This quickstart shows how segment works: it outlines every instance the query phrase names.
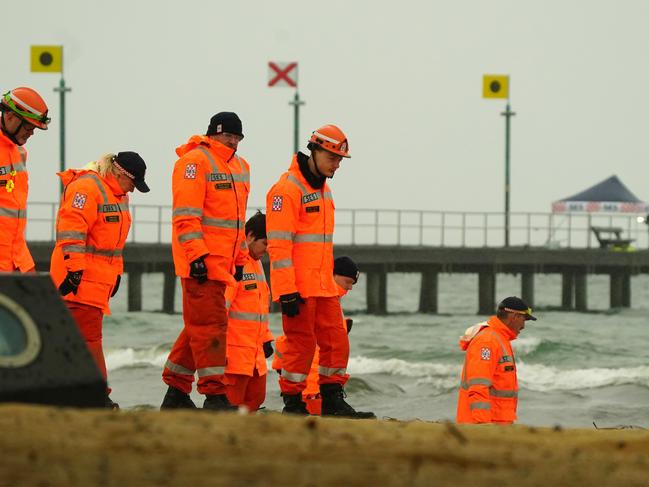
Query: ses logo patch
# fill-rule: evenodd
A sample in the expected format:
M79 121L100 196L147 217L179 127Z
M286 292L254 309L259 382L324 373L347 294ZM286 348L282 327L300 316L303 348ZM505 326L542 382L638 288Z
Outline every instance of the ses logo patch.
M491 353L489 348L485 347L481 348L481 359L487 361L491 359Z
M76 192L72 202L72 207L75 208L79 209L83 209L86 203L87 199L87 195L82 193L80 193Z
M273 196L272 203L272 211L281 211L283 206L283 196L279 195L275 195L277 196Z

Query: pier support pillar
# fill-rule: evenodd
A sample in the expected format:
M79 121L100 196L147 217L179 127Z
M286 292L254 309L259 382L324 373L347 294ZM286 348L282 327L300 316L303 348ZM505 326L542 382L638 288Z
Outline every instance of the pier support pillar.
M623 307L623 299L624 281L625 275L619 272L615 272L610 274L610 308L619 308Z
M438 313L438 273L436 269L425 269L421 274L421 283L419 305L419 312L424 313Z
M521 297L530 307L534 308L534 277L535 277L533 272L523 272L521 275Z
M622 307L629 308L631 307L631 274L625 273L622 279Z
M163 297L162 309L164 313L173 314L174 312L175 295L176 285L176 277L175 273L173 269L164 272Z
M128 273L128 311L142 311L142 271L138 270L130 270Z
M584 312L588 310L587 297L587 275L585 272L581 272L574 275L575 301L575 306L576 310Z
M561 305L563 309L573 309L574 283L574 274L571 272L564 272L562 275L562 298Z
M387 314L387 272L382 269L372 270L367 272L367 285L366 289L367 313L370 314L382 315Z
M490 315L494 313L496 306L495 299L496 277L496 273L491 269L487 270L479 271L479 307L478 314L483 315Z

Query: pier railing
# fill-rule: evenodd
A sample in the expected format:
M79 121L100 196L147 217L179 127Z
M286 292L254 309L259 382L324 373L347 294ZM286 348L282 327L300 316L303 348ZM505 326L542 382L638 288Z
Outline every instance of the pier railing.
M383 245L449 247L502 247L504 243L504 213L413 210L370 209L337 209L334 241L339 244L354 245ZM510 216L510 245L553 248L583 248L598 247L598 243L590 227L622 227L624 238L634 239L633 246L639 249L647 249L649 245L649 227L634 214L559 214L536 212L512 212ZM133 223L129 236L129 242L148 243L169 243L171 239L171 205L131 205ZM31 241L52 241L55 237L55 222L58 204L34 202L28 205L27 239ZM248 212L250 217L258 208L250 208Z

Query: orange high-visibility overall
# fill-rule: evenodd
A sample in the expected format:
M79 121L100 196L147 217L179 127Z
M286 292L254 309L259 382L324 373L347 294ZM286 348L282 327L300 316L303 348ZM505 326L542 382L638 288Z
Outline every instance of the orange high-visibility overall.
M33 270L35 265L26 243L25 234L28 188L28 174L26 166L27 152L23 147L17 145L0 132L0 271L7 272L16 271L25 272Z
M235 265L245 265L247 254L244 231L246 206L250 187L249 164L228 147L206 136L191 136L188 143L177 148L176 152L180 158L176 161L172 177L173 202L172 219L172 249L176 274L180 277L183 290L183 311L184 327L174 345L165 366L163 377L165 383L187 393L191 390L195 370L198 374L198 392L211 395L225 393L225 381L227 318L224 293L226 285L236 283L233 277ZM204 255L208 273L208 281L202 285L189 276L190 263Z
M466 352L459 393L457 416L457 423L513 423L517 418L516 414L518 393L518 386L515 359L510 341L516 338L516 334L504 324L496 316L492 316L476 334L469 338L460 341L460 347Z
M330 383L344 384L348 378L346 371L349 354L349 344L347 334L340 325L342 314L337 288L333 276L333 253L334 205L332 195L326 182L321 189L315 189L309 184L300 171L296 154L291 165L267 194L267 230L273 300L278 301L281 295L299 292L306 302L300 305L298 316L292 317L282 316L286 344L280 386L282 393L297 394L304 390L317 343L320 349L319 384Z
M113 175L101 176L96 171L71 169L58 174L64 186L56 226L56 244L51 258L50 271L55 286L59 286L69 271L83 271L82 279L76 294L70 293L63 297L75 320L102 374L106 377L106 369L102 347L102 320L104 314L110 314L109 300L118 276L123 272L123 250L131 224L128 198Z
M226 290L226 304L228 308L227 357L226 375L228 384L226 390L229 402L233 405L245 405L249 411L257 411L265 399L267 368L263 347L263 343L274 340L268 326L270 294L261 262L249 257L244 267L242 280L234 286L229 286Z

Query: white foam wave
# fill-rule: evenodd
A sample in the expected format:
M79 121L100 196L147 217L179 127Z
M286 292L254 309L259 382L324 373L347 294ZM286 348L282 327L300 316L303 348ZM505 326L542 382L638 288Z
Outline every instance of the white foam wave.
M649 387L649 366L642 366L622 368L600 368L570 369L566 370L540 364L524 364L520 360L517 364L519 381L521 386L532 390L540 391L588 389L615 385L632 384L641 385Z
M533 352L540 346L543 341L542 339L535 337L526 337L522 338L518 338L512 342L512 346L517 356L522 356L527 355Z
M161 350L159 347L150 347L152 348L138 350L131 348L125 348L106 351L105 358L108 371L141 365L150 365L162 368L169 352Z
M451 364L430 363L420 362L410 362L399 359L375 359L362 356L350 357L348 367L348 371L352 374L380 374L399 375L409 377L446 377L451 375L457 378L461 369L461 365Z

